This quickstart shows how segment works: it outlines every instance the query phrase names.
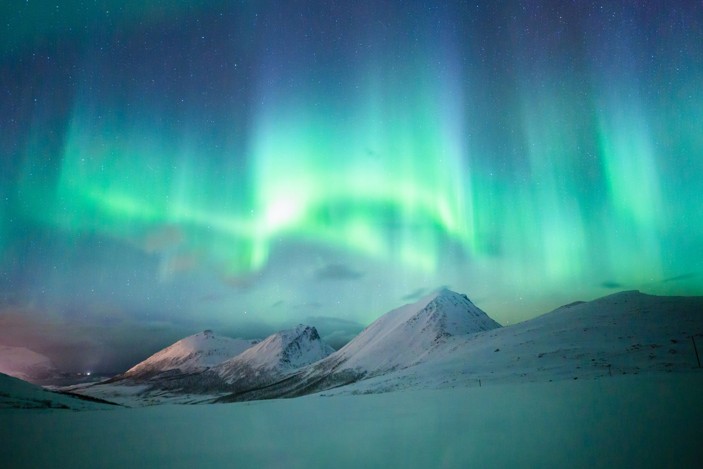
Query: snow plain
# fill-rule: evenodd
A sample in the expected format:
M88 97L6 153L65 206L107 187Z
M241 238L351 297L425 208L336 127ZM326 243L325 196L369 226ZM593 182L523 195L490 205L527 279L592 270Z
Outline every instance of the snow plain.
M697 467L703 459L703 371L693 370L689 372L621 376L573 381L487 385L482 387L429 390L408 390L382 394L325 397L313 395L300 398L215 405L178 406L174 405L78 412L55 410L0 410L0 461L4 467L255 467L259 468L372 467Z
M106 409L113 406L108 403L101 403L89 398L85 398L57 393L14 377L0 373L0 424L4 424L2 417L2 409L61 409L84 410ZM0 468L2 462L0 459Z

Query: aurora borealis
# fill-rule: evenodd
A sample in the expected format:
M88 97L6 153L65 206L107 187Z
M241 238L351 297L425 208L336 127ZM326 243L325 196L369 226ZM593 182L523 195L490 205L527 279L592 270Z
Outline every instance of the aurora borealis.
M150 333L162 342L208 327L237 336L317 319L330 325L320 331L340 340L348 328L364 326L388 310L443 284L465 293L500 323L518 322L570 301L591 299L624 288L658 294L703 295L703 5L699 2L580 2L536 1L476 2L379 1L41 2L12 0L1 6L0 70L0 324L48 350L90 350L91 359L71 357L79 366L115 366L114 350Z

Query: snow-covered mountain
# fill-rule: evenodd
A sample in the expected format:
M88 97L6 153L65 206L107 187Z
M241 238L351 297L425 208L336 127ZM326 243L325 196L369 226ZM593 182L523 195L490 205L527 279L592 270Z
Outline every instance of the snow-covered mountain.
M442 289L414 303L400 307L385 314L370 325L344 347L326 358L303 369L277 384L260 391L232 395L231 399L237 400L241 399L294 396L336 387L423 363L442 350L451 339L456 337L469 338L478 333L502 327L471 302L466 296L446 289Z
M310 326L299 325L295 328L275 333L263 340L248 341L215 336L210 330L183 339L155 354L126 372L104 382L92 385L65 388L70 392L82 395L86 395L127 405L147 405L167 402L174 403L196 403L205 401L230 393L247 391L278 380L301 367L322 359L334 351L331 347L322 341L316 329Z
M237 339L216 335L210 329L182 339L149 357L124 373L121 377L136 380L152 379L166 372L191 373L195 373L203 371L239 354L258 343L258 340Z
M276 333L233 358L225 361L213 368L212 371L221 377L227 384L240 388L253 386L257 384L266 384L291 371L318 361L333 353L334 349L322 341L316 329L310 326L299 325L294 328Z
M692 372L700 370L693 341L697 344L699 354L703 355L703 297L675 297L647 295L636 291L625 291L587 302L575 302L533 319L514 325L480 333L470 338L458 336L453 338L430 358L414 366L367 379L326 393L374 393L409 388L433 388L464 386L483 386L495 384L605 378L612 376L651 373Z
M302 326L275 334L220 363L181 368L175 367L176 360L163 361L172 367L145 380L134 380L126 374L110 382L76 391L119 403L136 404L171 402L191 403L216 401L221 402L299 396L323 391L327 394L352 393L375 393L401 389L486 386L495 384L600 378L624 374L686 372L699 368L695 352L695 342L703 355L703 297L658 297L634 291L619 293L588 302L575 302L528 321L507 327L501 327L463 295L447 290L441 290L417 302L391 311L370 325L348 344L334 354L320 339L314 327Z
M49 358L25 347L17 347L0 345L0 372L19 379L37 384L43 384L60 374L58 370L54 365Z
M523 323L501 328L462 295L447 291L441 291L436 295L390 312L371 325L346 346L326 359L302 369L287 378L265 388L221 398L221 402L296 396L323 391L327 394L352 393L373 393L412 388L430 388L573 379L589 379L620 374L661 373L698 369L693 340L703 346L703 297L661 297L643 294L637 291L622 292L588 302L575 302Z
M100 403L94 400L89 400L81 399L63 394L50 391L20 379L0 373L0 409L60 409L87 410L106 409L112 407L105 403Z
M403 306L387 313L371 324L349 343L337 352L331 359L338 363L337 369L341 369L341 363L344 369L359 369L370 375L405 367L421 362L450 337L467 335L502 327L471 302L466 295L459 294L444 288L413 304Z

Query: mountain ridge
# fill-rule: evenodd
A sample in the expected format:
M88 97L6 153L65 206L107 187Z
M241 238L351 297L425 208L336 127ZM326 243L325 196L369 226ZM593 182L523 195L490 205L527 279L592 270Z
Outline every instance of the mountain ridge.
M155 353L146 359L131 368L120 376L126 378L143 380L153 378L165 372L175 370L185 373L193 373L203 371L220 363L227 358L238 355L259 342L258 340L237 339L217 335L210 329L188 336Z
M413 303L404 305L388 312L372 323L341 349L326 358L299 370L280 382L259 391L253 390L246 393L237 393L221 399L222 401L272 397L292 397L341 386L396 370L413 366L425 360L452 337L467 336L502 327L474 304L466 296L447 289L441 289Z
M163 349L121 374L96 384L65 387L66 391L81 395L86 395L123 404L138 399L148 404L164 402L194 403L232 392L244 392L254 388L266 385L301 367L325 357L335 350L322 341L315 327L300 324L293 328L277 332L262 340L244 340L216 336L210 329L184 338Z
M308 342L320 339L315 328L303 325L271 335L243 352L240 356L225 360L231 368L219 364L198 372L167 374L145 387L122 390L150 403L169 402L183 403L224 402L293 397L316 393L335 394L377 393L409 388L413 389L587 378L592 379L619 374L657 373L688 370L696 367L691 341L693 336L703 338L703 297L661 297L633 291L619 292L587 302L579 301L564 305L535 318L513 325L502 327L476 306L465 295L442 289L415 302L394 309L380 317L339 350L314 361L329 350L310 358L307 365L296 359L307 355L294 339L303 337ZM286 349L298 353L288 356ZM97 395L108 400L109 396Z

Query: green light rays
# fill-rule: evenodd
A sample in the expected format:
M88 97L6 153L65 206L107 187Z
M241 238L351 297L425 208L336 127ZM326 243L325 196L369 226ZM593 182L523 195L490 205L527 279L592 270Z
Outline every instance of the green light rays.
M462 167L463 154L451 145L461 146L460 136L450 135L452 127L440 111L444 102L432 98L433 88L416 87L411 90L400 90L356 108L351 116L336 121L302 108L290 113L290 108L274 103L259 125L254 152L256 169L257 205L265 232L291 231L376 256L400 257L403 263L430 270L436 268L435 253L443 235L455 239L471 248L470 230L466 226L467 213L464 193L466 168ZM435 105L402 101L403 91L408 91ZM368 96L379 96L371 91Z
M36 206L29 210L31 216L73 232L97 232L136 243L163 227L175 226L181 231L180 248L225 265L229 274L245 274L262 268L267 263L272 243L284 238L308 240L394 262L427 272L436 272L442 245L450 240L471 252L476 249L471 222L472 206L465 190L470 187L461 137L460 105L442 82L431 85L429 78L420 86L405 86L353 108L347 119L327 119L325 110L280 106L275 102L261 109L247 156L223 150L217 155L205 154L189 136L198 129L183 128L178 136L142 121L135 125L128 114L107 122L88 112L75 112L68 129L56 185L53 209ZM42 193L43 189L29 185L28 190Z
M703 131L703 64L700 28L683 27L664 14L657 19L625 5L610 12L583 4L569 13L492 2L479 5L451 2L428 9L419 3L399 5L311 2L304 13L297 3L247 2L244 9L224 3L193 10L192 19L180 7L168 18L135 24L105 32L88 45L74 41L68 54L36 54L18 83L63 60L63 66L52 70L54 81L71 74L54 93L52 81L14 87L8 113L24 108L26 124L0 142L14 157L0 189L0 250L22 252L17 241L28 231L59 239L56 258L81 245L97 251L102 241L117 253L134 253L135 269L147 269L160 289L195 279L217 300L203 308L225 310L250 294L246 308L256 303L250 284L277 300L369 296L390 307L410 293L443 285L488 298L486 305L515 316L537 313L562 302L599 297L614 288L639 288L653 293L703 294ZM109 254L85 261L94 272L110 274ZM355 299L345 306L349 319L360 309L372 320L370 303ZM511 298L531 298L529 313L514 313L506 307ZM287 304L266 310L276 317L303 313ZM193 286L192 302L199 305L200 291ZM668 31L654 39L652 31Z
M527 264L538 265L545 278L551 283L572 282L582 277L588 254L587 235L582 205L589 202L579 198L575 189L578 185L579 137L573 121L562 119L568 100L558 96L549 96L532 92L525 108L523 128L525 132L531 179L526 192L517 198L522 214L529 214L530 219L524 222L523 229L528 236L522 237L523 248L528 245L536 255ZM536 113L540 119L533 118Z
M608 240L609 258L611 262L611 268L622 276L641 282L662 277L661 253L662 228L667 225L666 215L664 211L655 152L650 139L651 133L636 103L624 103L615 101L609 106L607 116L601 116L600 133L600 142L612 211L609 215L612 225L620 227ZM635 272L623 268L625 260L638 257L640 268Z

